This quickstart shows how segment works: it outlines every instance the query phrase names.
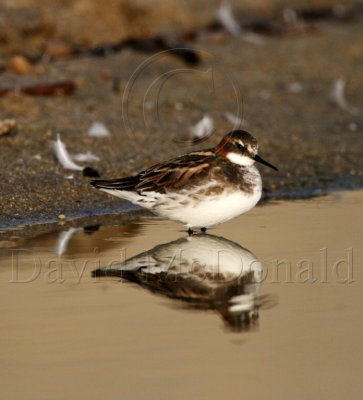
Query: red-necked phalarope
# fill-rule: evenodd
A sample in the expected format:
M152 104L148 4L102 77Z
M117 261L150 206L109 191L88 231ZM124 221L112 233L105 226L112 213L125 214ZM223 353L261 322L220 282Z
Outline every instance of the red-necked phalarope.
M215 148L185 154L168 161L157 164L133 176L116 179L104 180L94 180L90 182L93 186L110 194L127 200L148 209L161 216L185 224L191 234L194 228L200 228L204 232L210 227L231 219L252 209L260 199L262 192L262 183L260 173L253 164L257 161L276 170L278 169L258 156L258 144L256 139L246 131L236 130L227 134Z

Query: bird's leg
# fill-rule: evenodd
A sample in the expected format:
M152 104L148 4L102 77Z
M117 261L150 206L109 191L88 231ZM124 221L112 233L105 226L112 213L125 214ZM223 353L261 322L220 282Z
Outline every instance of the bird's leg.
M202 227L201 229L201 233L204 234L206 233L207 229L206 227Z
M188 235L191 236L193 233L193 229L189 227L187 233L188 231Z

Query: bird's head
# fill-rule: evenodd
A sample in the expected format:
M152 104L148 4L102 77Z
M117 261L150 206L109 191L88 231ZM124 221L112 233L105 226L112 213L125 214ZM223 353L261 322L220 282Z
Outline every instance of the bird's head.
M263 159L258 154L258 144L256 139L252 135L245 131L241 130L234 130L225 135L216 148L216 153L220 156L235 164L247 167L253 165L255 161L259 162L277 171L278 169Z

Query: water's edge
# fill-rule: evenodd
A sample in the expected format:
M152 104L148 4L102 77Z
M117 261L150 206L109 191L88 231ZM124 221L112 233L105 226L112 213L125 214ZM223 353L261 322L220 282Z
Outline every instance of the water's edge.
M29 237L35 235L53 231L59 231L72 226L89 226L101 224L117 224L137 222L141 217L153 215L152 213L127 201L120 200L112 207L105 207L87 208L69 213L66 213L66 219L60 219L54 215L42 215L27 216L14 219L10 219L0 223L0 238L8 237L14 234L19 237ZM337 192L337 190L328 191L316 190L302 190L288 193L282 193L265 194L258 204L258 206L280 200L293 200L310 199L325 196L333 192Z

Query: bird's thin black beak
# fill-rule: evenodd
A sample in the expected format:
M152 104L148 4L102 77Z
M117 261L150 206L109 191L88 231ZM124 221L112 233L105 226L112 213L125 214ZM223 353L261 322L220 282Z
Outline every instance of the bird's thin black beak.
M277 171L279 170L274 166L263 159L258 155L255 155L253 158L254 160L271 168Z

